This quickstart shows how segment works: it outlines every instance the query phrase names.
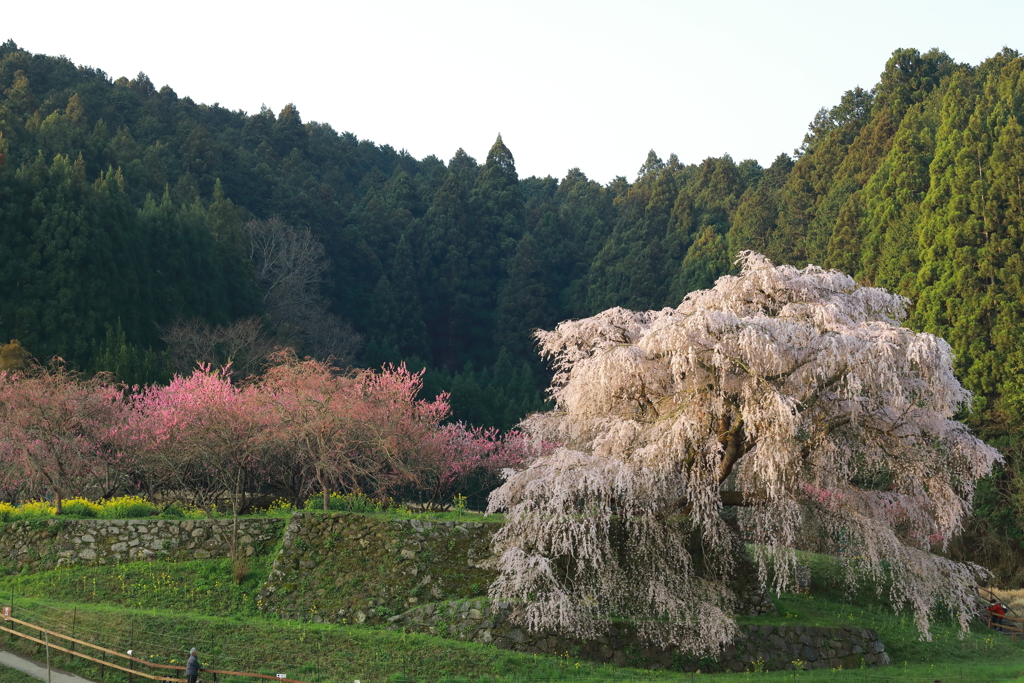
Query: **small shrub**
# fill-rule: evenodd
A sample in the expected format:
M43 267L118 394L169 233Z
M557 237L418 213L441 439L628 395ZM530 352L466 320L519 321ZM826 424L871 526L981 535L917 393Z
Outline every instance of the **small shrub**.
M103 509L102 505L81 497L77 497L64 501L63 506L63 513L84 518L95 518L99 516Z
M247 558L239 556L232 560L231 566L233 578L235 579L236 584L242 584L249 571L249 564Z
M161 517L173 519L194 519L203 518L207 515L201 510L194 507L184 505L179 502L174 502L159 513Z
M185 509L180 503L173 503L162 510L160 516L173 519L185 519Z
M158 512L157 507L153 504L138 496L122 496L107 500L102 503L102 510L99 516L104 519L128 519L149 517Z
M283 498L276 498L267 508L267 513L271 514L278 513L289 513L295 510L289 501Z
M460 494L454 495L452 506L454 511L460 516L464 514L466 510L467 500L466 496Z
M370 497L360 491L344 494L334 492L329 495L329 510L363 513L382 512L394 507L395 503L391 498L379 499ZM323 495L315 495L306 500L304 506L304 510L315 511L323 509Z
M54 516L56 511L55 508L45 501L35 501L23 502L13 511L10 521L15 521L36 520L50 518Z
M0 502L0 522L12 521L12 517L17 508L12 504L4 502Z

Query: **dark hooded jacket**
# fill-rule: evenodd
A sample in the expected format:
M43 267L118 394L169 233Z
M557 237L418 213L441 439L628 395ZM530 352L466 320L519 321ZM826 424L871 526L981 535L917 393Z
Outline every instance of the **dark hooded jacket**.
M198 659L196 654L191 654L186 664L186 676L197 676L199 672L199 664Z

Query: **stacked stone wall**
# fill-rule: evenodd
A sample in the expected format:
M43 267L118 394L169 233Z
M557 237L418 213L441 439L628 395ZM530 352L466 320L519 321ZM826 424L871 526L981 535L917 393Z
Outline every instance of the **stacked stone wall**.
M23 570L41 571L67 565L100 565L151 559L178 561L228 557L232 520L191 519L187 520L153 519L128 520L52 519L12 522L0 525L0 573L17 573ZM246 556L264 552L279 538L285 520L273 518L241 518L239 522L239 549Z
M525 653L578 658L597 662L656 669L671 669L685 671L760 671L793 669L852 668L889 665L890 660L878 635L873 629L761 625L741 625L737 636L716 659L698 660L676 650L648 646L643 643L629 624L614 624L606 635L590 641L579 640L548 632L532 632L516 623L512 604L478 599L422 606L390 619L390 628L476 642Z
M380 624L418 604L485 596L496 575L490 542L501 524L489 521L431 521L414 518L397 519L342 512L330 514L299 512L291 518L269 577L258 598L261 611L283 618L332 623ZM746 617L774 613L774 606L759 584L756 569L747 559L741 542L736 550L742 564L730 586L737 599L736 611Z
M299 512L292 517L267 582L261 590L258 603L262 612L286 618L332 623L378 624L421 603L485 595L496 574L489 566L491 537L499 525L468 520L436 522L418 519L385 519L354 513L315 514Z
M694 661L681 652L644 646L628 623L613 626L606 635L587 643L552 633L532 633L516 624L509 603L493 603L484 597L495 576L490 544L499 524L468 519L459 522L385 518L352 513L319 514L299 512L288 521L276 518L244 518L239 521L240 550L247 556L267 552L281 538L281 547L257 601L263 614L319 622L377 625L484 643L520 652L576 657L613 664L689 670L751 671L795 668L831 668L889 664L883 645L872 630L763 625L742 625L739 635L718 660ZM0 524L0 573L45 570L67 565L100 565L151 559L178 561L227 557L231 520L84 520L52 519ZM738 571L731 587L738 599L737 610L741 615L757 615L775 611L771 601L762 593L752 565Z

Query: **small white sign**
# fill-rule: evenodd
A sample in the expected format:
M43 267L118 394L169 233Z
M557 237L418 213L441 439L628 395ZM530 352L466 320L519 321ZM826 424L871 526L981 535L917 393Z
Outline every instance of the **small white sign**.
M287 674L283 674L279 673L280 674L276 674L276 677L280 679L284 679L287 678Z

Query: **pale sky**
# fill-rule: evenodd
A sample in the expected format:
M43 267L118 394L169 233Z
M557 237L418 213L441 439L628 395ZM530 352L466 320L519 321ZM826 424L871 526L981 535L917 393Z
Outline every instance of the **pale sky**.
M603 184L620 174L632 180L652 147L664 159L674 151L685 164L728 153L738 161L752 157L767 167L778 154L795 149L819 107L836 105L845 89L874 86L891 52L899 47L941 48L957 61L976 64L1007 46L1023 51L1024 2L930 0L926 2L860 0L855 2L707 0L702 1L558 2L307 1L235 2L180 0L173 2L51 0L41 3L4 1L0 17L0 42L9 38L28 51L69 57L73 62L99 68L113 78L146 72L157 87L169 85L181 96L253 113L265 104L277 113L291 101L306 121L318 121L422 158L432 153L447 162L460 146L481 163L499 131L514 155L519 176L558 176L575 166Z

